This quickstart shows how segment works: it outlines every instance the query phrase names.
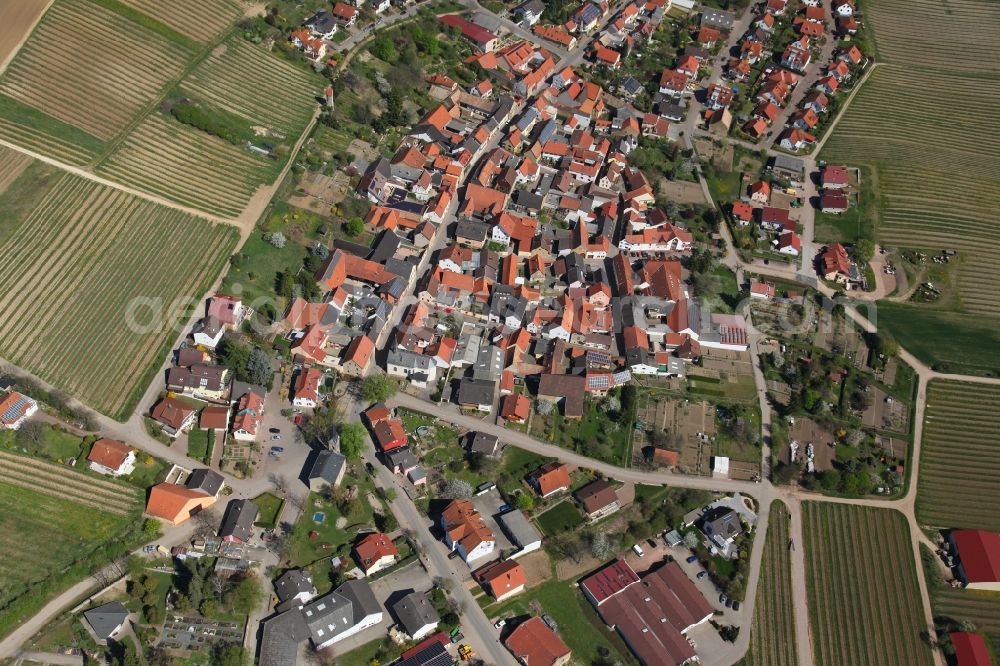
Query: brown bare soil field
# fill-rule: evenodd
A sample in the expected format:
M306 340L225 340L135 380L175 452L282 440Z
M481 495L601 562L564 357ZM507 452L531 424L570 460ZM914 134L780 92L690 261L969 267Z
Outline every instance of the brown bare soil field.
M27 37L31 29L47 7L50 0L8 0L0 4L0 31L0 70L2 70L8 59Z

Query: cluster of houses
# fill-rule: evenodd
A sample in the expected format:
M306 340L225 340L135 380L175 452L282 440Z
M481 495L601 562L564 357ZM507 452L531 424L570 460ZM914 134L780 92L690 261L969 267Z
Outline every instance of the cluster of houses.
M757 226L762 234L767 234L771 239L771 245L776 252L792 257L798 257L801 251L801 240L796 223L790 217L790 209L771 205L772 181L756 180L738 201L733 201L730 207L730 214L736 224L743 227Z
M228 368L215 362L214 353L226 331L237 331L253 313L239 298L223 294L216 294L207 300L205 316L194 325L188 340L174 353L172 366L167 370L165 383L166 393L150 408L149 417L167 437L175 438L197 426L202 430L211 431L225 439L231 436L237 442L252 442L261 436L267 390L263 387L235 380ZM314 407L319 399L320 376L303 371L297 379L293 396L296 405ZM204 408L190 398L204 404Z
M392 472L406 478L416 487L426 484L426 473L420 465L409 444L408 435L401 420L393 415L390 409L380 403L371 407L363 413L363 419L369 430L372 440L381 459Z
M782 47L773 44L778 31L777 22L786 20L787 0L770 0L763 6L760 18L751 25L739 44L739 55L729 60L725 73L730 80L743 84L751 83L754 67L770 58L773 48L782 48L779 60L780 67L768 66L756 81L757 87L754 96L754 109L741 128L744 133L755 139L765 136L792 101L792 93L813 66L818 41L823 39L827 21L827 11L818 1L802 2L801 12L791 20L798 37ZM777 143L785 150L797 152L810 147L816 140L814 132L830 104L830 99L866 62L858 47L852 45L835 53L831 62L824 65L825 70L789 117ZM838 34L845 36L858 30L852 11L853 32L842 30L838 19ZM838 8L834 2L833 14L843 17Z
M669 6L667 0L656 0L648 2L631 2L624 4L614 17L606 24L592 44L590 56L593 63L597 66L605 67L612 71L619 69L625 56L636 48L648 43L657 27L662 21Z

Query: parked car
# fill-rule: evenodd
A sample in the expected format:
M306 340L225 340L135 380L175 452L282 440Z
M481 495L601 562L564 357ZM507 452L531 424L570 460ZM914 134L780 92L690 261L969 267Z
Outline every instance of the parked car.
M647 539L647 543L648 543L650 547L655 549L657 546L656 542L654 539L650 538L651 539Z
M725 605L728 600L728 596L724 593L721 593L719 596L719 602Z
M511 507L507 504L502 504L499 508L499 512L501 513L505 513L511 510Z
M494 627L499 630L500 630L504 627L506 623L505 619L501 618L494 623Z
M273 434L280 434L280 429L275 427L273 427L269 429L269 432Z
M697 561L697 556L695 555L690 555L686 560L687 563L693 563Z
M284 451L283 447L277 446L272 446L270 449L271 454L274 455L280 454L284 452Z
M707 572L705 571L701 571L697 573L696 578L699 580L703 579L707 576Z
M642 548L637 544L636 544L632 546L632 550L640 557L644 557L644 552Z
M272 435L271 439L272 441L281 439L281 436L279 435Z
M735 612L740 610L740 602L738 601L733 601L732 604L732 608Z
M731 608L732 609L735 602L733 599L727 599L724 603L727 608Z

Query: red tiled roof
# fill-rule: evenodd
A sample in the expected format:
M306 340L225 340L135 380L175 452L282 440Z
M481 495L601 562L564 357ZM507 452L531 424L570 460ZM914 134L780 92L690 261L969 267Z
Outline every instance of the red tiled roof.
M95 441L87 459L89 461L113 470L117 470L132 451L132 448L122 442L105 438Z
M568 467L564 464L556 462L552 462L541 465L532 475L539 489L540 494L544 496L561 489L566 489L570 487L571 483L568 471Z
M374 564L386 556L399 556L398 550L393 542L386 534L380 532L376 532L367 535L355 544L354 549L356 557L366 571Z
M527 584L527 577L523 566L515 560L508 560L492 563L474 572L473 577L482 585L486 586L495 599L501 597Z
M505 646L510 650L521 663L533 666L553 666L571 652L568 647L543 621L540 617L534 617L518 625L504 641Z
M660 666L677 666L695 657L695 651L683 633L690 628L706 620L713 614L713 609L676 562L670 562L659 568L646 573L638 583L627 587L600 606L599 613L608 624L616 628L642 663Z

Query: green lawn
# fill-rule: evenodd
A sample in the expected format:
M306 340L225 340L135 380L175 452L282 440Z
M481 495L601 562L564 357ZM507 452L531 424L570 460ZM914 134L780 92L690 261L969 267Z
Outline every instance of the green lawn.
M337 666L371 666L376 663L381 664L391 663L397 659L402 651L401 647L386 637L364 644L349 652L341 654L335 649Z
M284 502L283 500L270 493L265 493L251 500L259 508L259 515L255 526L266 528L275 528L280 517Z
M602 403L595 400L588 399L585 404L584 415L579 419L566 419L559 411L547 416L536 413L532 419L531 434L536 437L595 459L617 465L626 464L629 454L631 418L625 423L620 423L609 415Z
M606 626L586 599L569 581L549 580L541 585L533 587L509 601L484 609L489 618L533 615L529 605L534 600L542 607L543 611L554 619L560 636L573 652L574 663L584 664L607 663L618 663L631 664L635 663L631 653L617 633ZM602 658L602 653L609 655Z
M877 325L888 331L903 347L937 371L953 373L987 376L1000 376L1000 330L995 325L994 321L984 317L909 305L880 301L877 305Z
M0 482L0 531L4 536L0 546L0 635L34 614L49 597L88 574L98 563L103 563L137 543L136 528L139 524L136 515L114 515L75 502Z
M309 566L318 590L323 593L329 589L330 558L335 555L346 556L360 529L375 527L374 512L365 495L375 489L369 477L363 474L356 476L348 473L340 486L346 489L357 488L357 498L351 502L347 515L342 514L333 502L316 493L310 493L302 512L289 537L290 543L289 554L285 563L289 566ZM315 512L324 512L324 520L320 523L313 522ZM336 526L337 519L343 515L348 520L342 529ZM315 538L309 539L310 533L315 533Z
M546 536L552 536L575 529L581 525L585 520L583 515L571 499L566 499L538 516L536 519L540 528Z
M874 239L877 221L875 187L872 179L873 171L864 166L860 171L861 184L858 190L857 204L852 203L846 212L839 214L824 213L818 209L815 214L815 240L820 243L839 242L852 243L860 238Z
M245 258L241 267L232 267L224 278L220 290L224 293L233 293L236 288L240 289L245 301L251 301L261 298L274 298L277 275L284 271L298 272L308 252L305 246L290 240L280 249L273 246L263 239L263 234L255 231L239 251ZM280 317L287 304L281 302L278 309Z
M188 457L208 463L211 452L210 441L213 437L214 432L195 428L188 433L188 442L187 453Z
M37 441L18 441L17 432L8 430L0 431L0 447L19 450L25 448L29 454L57 462L65 462L75 458L79 461L89 452L89 447L84 451L82 438L47 424L43 424L41 430L42 437Z

